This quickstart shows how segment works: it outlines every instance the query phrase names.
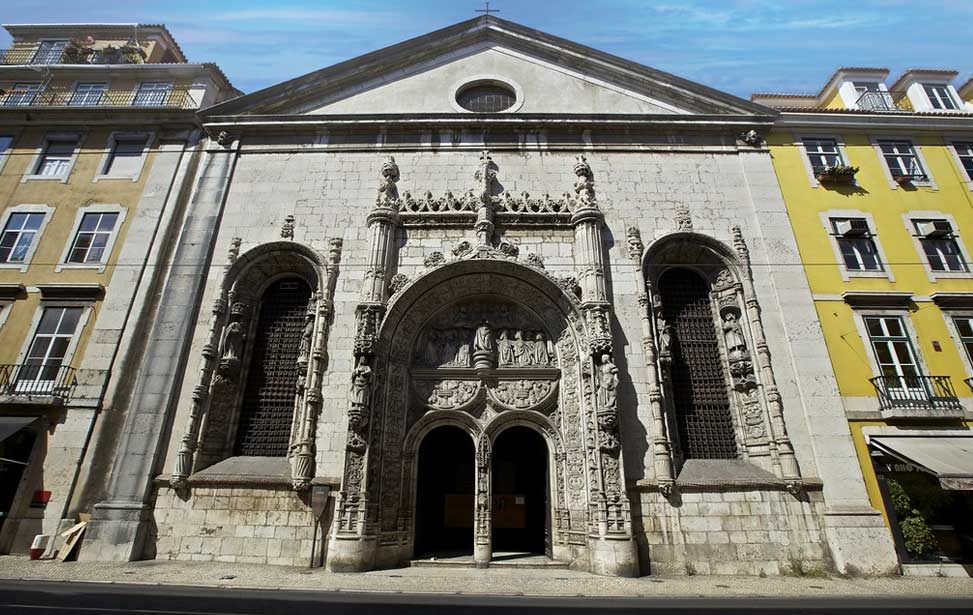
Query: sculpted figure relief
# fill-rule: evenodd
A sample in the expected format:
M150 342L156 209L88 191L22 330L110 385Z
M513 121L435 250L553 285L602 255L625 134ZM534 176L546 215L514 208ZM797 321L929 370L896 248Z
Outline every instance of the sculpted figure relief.
M484 320L477 329L474 345L474 350L493 352L494 350L494 346L492 330L488 322Z
M728 353L732 356L742 354L746 352L746 342L743 334L742 329L736 314L731 310L723 314L723 329Z
M242 351L244 335L243 329L241 325L238 321L233 321L226 325L221 356L222 361L229 362L235 361L238 362L242 359Z
M608 354L603 354L601 357L599 394L600 394L601 407L606 410L610 409L614 410L617 406L617 396L616 391L618 383L618 370Z

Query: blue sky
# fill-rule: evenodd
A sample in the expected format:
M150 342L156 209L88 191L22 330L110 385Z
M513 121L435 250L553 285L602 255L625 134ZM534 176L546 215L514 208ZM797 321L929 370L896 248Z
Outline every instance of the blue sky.
M745 97L755 91L816 91L837 66L886 66L896 74L907 67L959 69L963 81L973 72L973 0L662 0L658 2L627 0L493 0L492 7L501 9L499 16ZM4 0L0 18L5 23L78 22L119 22L166 23L191 60L218 62L238 88L249 92L472 17L483 2L448 0L370 0L359 2L250 2L207 0L138 0L126 3L67 0ZM0 35L0 48L10 44L5 32Z

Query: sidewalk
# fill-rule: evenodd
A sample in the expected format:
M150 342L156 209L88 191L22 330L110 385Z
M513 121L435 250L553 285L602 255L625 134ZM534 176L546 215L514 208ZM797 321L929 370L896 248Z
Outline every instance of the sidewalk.
M889 577L866 579L825 578L680 576L627 579L594 576L588 573L564 570L409 568L353 574L332 574L322 569L222 563L157 560L124 563L32 561L23 556L0 556L0 578L14 579L218 587L304 590L458 594L563 596L690 596L694 597L899 596L973 597L973 578Z

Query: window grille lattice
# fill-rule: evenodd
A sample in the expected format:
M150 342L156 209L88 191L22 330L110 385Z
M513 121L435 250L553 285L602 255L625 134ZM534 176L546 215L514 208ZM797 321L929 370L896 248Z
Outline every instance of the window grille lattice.
M709 294L709 286L697 273L684 269L673 269L662 276L659 286L665 320L673 325L671 380L676 419L683 455L687 459L737 459L738 455L726 383Z
M310 288L302 279L288 278L272 284L263 295L253 343L253 349L236 438L236 455L281 457L287 454L293 417L298 372L296 368L306 311L311 295Z

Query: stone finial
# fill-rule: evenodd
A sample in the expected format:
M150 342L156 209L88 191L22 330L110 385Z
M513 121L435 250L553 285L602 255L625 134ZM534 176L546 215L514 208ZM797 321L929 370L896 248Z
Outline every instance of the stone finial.
M289 214L285 218L281 228L280 235L282 238L289 239L294 239L295 217Z
M389 205L397 201L399 197L396 184L400 178L400 172L393 156L389 156L382 166L380 172L381 180L378 188L377 205Z
M227 256L227 265L232 265L238 258L242 241L242 238L238 237L234 237L231 241L231 244Z
M594 177L593 172L584 155L580 153L576 158L576 162L574 166L574 172L577 177L575 184L575 192L581 204L589 204L593 205L596 201L594 189Z
M679 203L676 208L675 216L676 230L683 232L693 232L693 222L691 212L687 204L683 203Z
M327 260L329 264L336 265L340 263L341 257L341 252L343 245L343 240L340 238L331 238L329 241L329 247Z
M629 226L626 230L626 238L629 257L636 261L640 261L644 250L644 245L641 238L639 228L636 226Z
M733 246L739 257L742 263L749 265L750 261L750 254L740 228L737 224L731 227L731 229Z

